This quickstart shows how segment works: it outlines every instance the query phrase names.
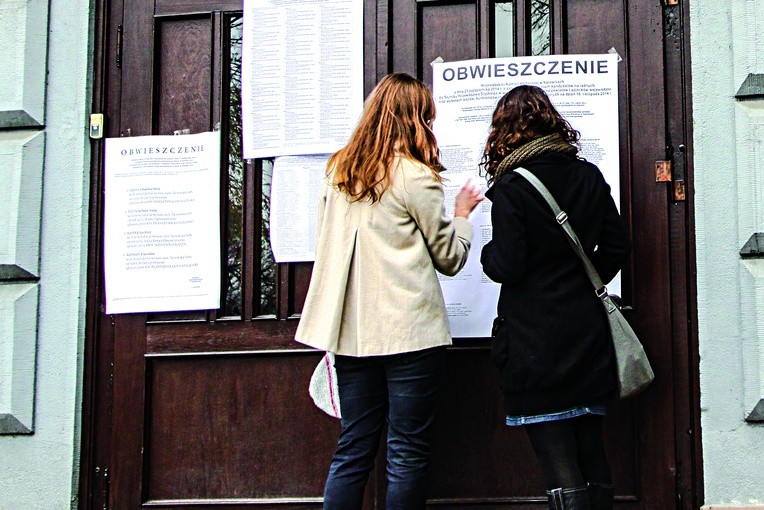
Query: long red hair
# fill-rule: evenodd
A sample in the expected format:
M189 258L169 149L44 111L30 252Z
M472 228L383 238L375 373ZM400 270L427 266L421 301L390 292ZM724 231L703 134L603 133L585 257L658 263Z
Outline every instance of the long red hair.
M333 182L339 190L348 194L354 201L369 199L373 202L377 201L390 186L390 177L395 156L400 155L416 160L431 168L436 176L442 168L437 144L431 125L435 117L435 105L431 93L421 81L405 73L393 73L383 77L365 101L362 115L347 145L331 156L328 163L328 171L333 174Z

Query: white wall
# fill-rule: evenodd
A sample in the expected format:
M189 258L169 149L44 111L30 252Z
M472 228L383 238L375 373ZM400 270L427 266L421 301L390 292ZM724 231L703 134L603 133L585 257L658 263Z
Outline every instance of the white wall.
M706 505L764 505L764 424L748 424L744 419L764 395L764 268L757 268L755 263L741 260L739 251L754 232L764 231L764 100L738 101L734 96L749 73L764 74L764 4L761 0L690 0L696 236L702 439Z
M89 144L87 136L87 115L90 109L90 0L1 0L0 5L0 69L0 121L7 122L0 134L1 199L0 206L0 265L20 266L40 280L36 283L0 282L0 415L11 416L34 433L0 435L0 509L24 510L45 509L56 510L76 507L79 452L79 427L82 355L84 332ZM21 184L6 188L10 180Z

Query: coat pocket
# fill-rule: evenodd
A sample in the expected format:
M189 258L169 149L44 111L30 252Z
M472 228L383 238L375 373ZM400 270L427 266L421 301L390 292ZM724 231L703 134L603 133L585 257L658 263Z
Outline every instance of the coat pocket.
M508 340L506 335L502 334L503 326L505 322L505 317L499 316L494 319L491 334L491 348L490 357L495 366L502 372L508 359Z

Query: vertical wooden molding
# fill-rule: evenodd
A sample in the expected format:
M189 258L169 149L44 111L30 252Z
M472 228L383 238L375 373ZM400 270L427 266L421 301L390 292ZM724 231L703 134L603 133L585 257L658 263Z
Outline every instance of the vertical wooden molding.
M531 49L530 38L530 0L515 0L515 56L528 56Z
M477 39L478 58L488 58L492 55L490 53L491 45L491 34L492 30L491 23L491 7L494 5L490 2L477 0L476 3L477 30L476 30L478 41Z
M565 0L551 0L551 49L550 54L563 54L567 53L566 33L567 21L566 4Z

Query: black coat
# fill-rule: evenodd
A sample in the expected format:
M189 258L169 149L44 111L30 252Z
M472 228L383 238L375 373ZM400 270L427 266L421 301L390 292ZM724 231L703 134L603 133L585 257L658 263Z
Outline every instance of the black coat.
M596 295L580 260L572 249L545 200L526 179L514 172L507 172L485 194L492 202L492 240L482 249L481 260L485 274L501 285L491 356L500 371L507 413L513 415L529 415L561 411L578 405L606 400L616 388L615 363L611 339L603 306ZM623 266L632 248L624 224L610 195L610 188L595 165L563 153L547 153L521 164L545 184L569 218L570 223L604 282L609 282Z

